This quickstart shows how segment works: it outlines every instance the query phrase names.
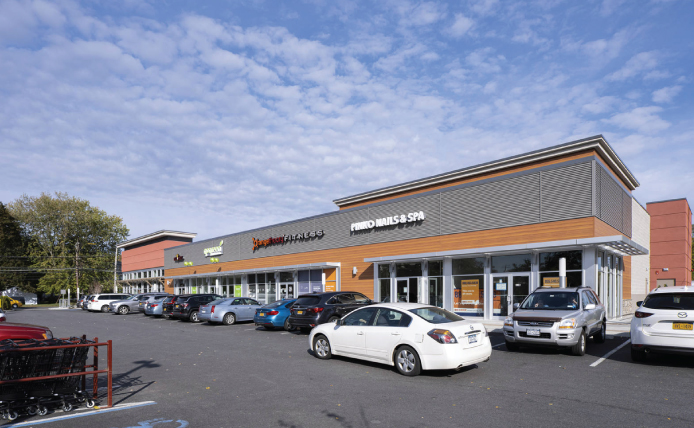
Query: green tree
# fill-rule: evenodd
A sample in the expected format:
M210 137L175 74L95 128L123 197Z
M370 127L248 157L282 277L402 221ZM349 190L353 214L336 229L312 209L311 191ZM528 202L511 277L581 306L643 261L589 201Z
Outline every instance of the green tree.
M97 282L109 290L113 282L113 265L117 242L123 241L130 233L120 217L109 215L96 207L92 207L89 201L70 196L65 193L56 192L53 196L44 192L38 198L24 195L8 205L10 213L20 221L29 239L28 253L31 266L44 274L38 282L38 289L43 292L57 294L62 289L71 289L74 293L78 281L81 292L88 289L90 285Z
M3 203L0 202L0 292L9 288L18 287L23 290L28 291L33 291L28 279L26 269L28 265L27 252L28 249L26 237L19 221L10 214Z

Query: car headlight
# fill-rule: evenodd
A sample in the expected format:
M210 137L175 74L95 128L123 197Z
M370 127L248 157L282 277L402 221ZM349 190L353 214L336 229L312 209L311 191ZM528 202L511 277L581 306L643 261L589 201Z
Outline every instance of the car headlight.
M46 330L46 331L43 335L45 339L52 339L53 337L52 332L50 330Z
M513 318L511 317L507 317L504 322L504 326L514 327L513 326Z
M573 319L569 319L563 320L561 321L559 327L561 329L572 329L576 328L576 319L571 318Z

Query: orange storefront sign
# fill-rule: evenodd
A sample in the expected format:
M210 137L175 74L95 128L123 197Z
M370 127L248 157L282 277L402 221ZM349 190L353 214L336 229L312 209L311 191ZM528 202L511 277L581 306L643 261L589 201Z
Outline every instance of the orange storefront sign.
M481 301L480 294L479 279L470 279L468 280L460 280L460 283L454 289L454 309L476 308L481 307L480 302Z
M544 278L543 279L543 287L557 288L560 287L560 278L558 277L546 277Z

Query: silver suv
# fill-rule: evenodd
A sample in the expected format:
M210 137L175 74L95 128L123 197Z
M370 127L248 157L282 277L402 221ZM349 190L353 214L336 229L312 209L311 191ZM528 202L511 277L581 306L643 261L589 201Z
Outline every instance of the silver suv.
M166 296L166 293L143 293L145 294L140 294L130 297L129 295L127 299L110 302L109 311L115 314L125 315L130 312L134 312L139 311L140 303L147 300L152 296L159 296L161 295Z
M514 304L514 313L505 320L503 330L508 351L516 351L521 346L546 346L570 348L573 355L582 356L585 352L587 338L592 336L595 342L602 343L606 340L606 314L605 309L592 289L587 287L555 288L548 288L540 287L531 294L520 304Z

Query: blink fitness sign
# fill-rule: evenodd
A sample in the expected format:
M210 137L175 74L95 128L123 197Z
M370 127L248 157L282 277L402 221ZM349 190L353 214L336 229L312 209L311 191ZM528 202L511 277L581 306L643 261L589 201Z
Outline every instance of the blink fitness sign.
M253 242L253 251L255 252L258 248L262 247L266 247L272 245L288 243L287 242L304 240L323 236L323 230L313 231L300 233L296 234L290 234L278 237L273 237L262 240L252 238Z
M391 216L374 220L370 220L353 223L351 225L351 231L357 231L396 225L421 221L425 220L425 215L423 211Z

